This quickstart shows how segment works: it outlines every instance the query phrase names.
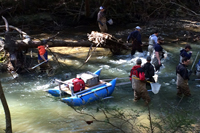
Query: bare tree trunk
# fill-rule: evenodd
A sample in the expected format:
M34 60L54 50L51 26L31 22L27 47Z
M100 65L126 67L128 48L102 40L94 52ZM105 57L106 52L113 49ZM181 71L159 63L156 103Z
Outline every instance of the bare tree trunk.
M6 98L5 98L1 83L0 81L0 98L4 109L6 121L6 133L12 133L12 127L10 113L9 108L7 104Z

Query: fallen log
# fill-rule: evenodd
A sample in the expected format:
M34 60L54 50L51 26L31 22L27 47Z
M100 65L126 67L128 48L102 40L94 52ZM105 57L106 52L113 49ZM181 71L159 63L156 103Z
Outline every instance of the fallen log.
M88 41L73 41L69 40L53 39L55 40L51 40L48 42L48 46L51 47L61 47L59 46L66 47L90 47L92 43ZM38 46L43 44L42 41L38 41L37 39L37 41L33 40L29 41L29 43L27 44L22 41L24 40L17 40L16 43L16 45L22 49L31 48L37 48Z
M88 41L73 41L69 40L53 39L55 40L50 40L48 43L49 47L61 47L59 46L68 47L90 47L92 44L92 42ZM36 48L40 45L43 43L41 41L37 41L33 40L28 43L29 44L24 43L24 41L22 40L16 40L15 44L19 47L23 49L24 48ZM109 42L109 45L101 45L98 47L108 48L112 48L112 45L111 47L110 43L113 43L112 41L108 40L107 39L107 43ZM124 48L126 51L127 47L126 45L123 45L120 43L114 42L114 45L115 44L122 45L122 48ZM96 46L95 44L94 47Z

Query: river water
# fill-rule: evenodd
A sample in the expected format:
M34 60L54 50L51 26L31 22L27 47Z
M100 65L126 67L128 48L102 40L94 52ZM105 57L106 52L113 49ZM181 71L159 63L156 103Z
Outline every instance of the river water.
M131 58L129 51L126 55L121 55L113 56L108 50L102 49L98 49L87 63L81 67L86 57L88 48L66 48L66 54L59 53L59 49L53 51L58 55L60 63L65 67L63 67L58 69L53 77L49 77L45 75L35 74L27 74L21 75L16 81L7 73L1 73L1 80L4 91L10 110L12 121L13 132L18 133L77 133L84 132L91 133L96 132L101 133L114 132L121 132L108 124L94 121L90 126L84 121L93 119L77 113L72 108L59 101L59 98L55 98L43 91L56 86L51 81L55 78L66 80L66 75L70 78L76 77L76 74L88 71L94 72L100 68L103 68L99 79L109 79L118 77L119 78L128 77L130 70L135 63L136 59L141 55L137 52L134 58ZM192 97L180 99L176 97L176 86L175 82L176 78L175 72L175 68L179 60L179 52L181 47L185 46L181 44L168 44L162 46L168 53L167 58L161 62L163 62L163 66L161 70L158 74L158 81L161 85L161 89L158 94L149 93L152 100L150 106L152 117L153 117L165 111L172 113L175 107L181 110L185 110L182 115L189 115L191 119L199 121L198 120L200 106L199 99L200 87L198 81L193 81L196 77L193 75L189 81ZM114 97L106 100L104 100L108 106L117 106L124 110L129 110L131 109L141 111L140 117L138 118L138 122L147 125L149 124L147 107L144 105L144 101L142 99L137 102L133 102L133 92L130 84L126 85L118 86L117 85L112 95ZM0 103L0 132L4 132L5 126L5 117L2 105ZM192 44L193 58L194 60L199 48L199 44ZM90 108L95 107L97 103L93 103L84 107L84 109L87 113L91 112ZM104 120L104 115L93 111L92 113L99 119ZM146 49L144 49L143 63L145 63L145 58L147 53ZM117 80L117 83L130 81L127 78L123 80ZM51 65L57 65L55 61L50 61ZM69 51L78 51L75 53Z

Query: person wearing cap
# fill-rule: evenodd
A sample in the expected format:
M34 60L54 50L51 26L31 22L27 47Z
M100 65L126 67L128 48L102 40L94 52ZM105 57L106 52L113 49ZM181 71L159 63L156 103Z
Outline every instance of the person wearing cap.
M154 46L154 50L152 58L152 63L154 66L156 71L159 70L162 65L161 63L161 59L165 56L164 55L163 49L161 45L163 43L164 39L165 38L159 37L158 38L157 42Z
M190 61L187 57L183 57L182 60L181 64L180 62L179 64L176 68L177 82L176 81L178 91L177 92L177 96L183 97L182 96L183 93L186 96L191 96L191 95L188 83L189 77L192 74L191 71L188 71L187 66L189 65Z
M146 61L147 61L142 67L145 73L145 79L148 81L156 83L155 82L155 81L153 77L155 72L153 65L149 62L151 62L151 57L149 56L147 56Z
M108 29L106 23L107 21L106 20L105 9L102 5L99 9L101 10L98 12L97 19L98 24L100 31L104 33L108 31Z
M137 49L138 52L143 52L142 47L141 35L140 32L141 28L138 26L137 26L134 31L130 33L127 39L127 44L131 39L132 43L132 48L131 53L132 57L135 53Z
M153 47L157 42L158 36L157 38L158 35L158 31L157 30L153 32L155 33L149 36L149 40L148 53L149 56L152 56L154 48Z
M189 51L192 49L190 45L188 44L187 44L184 49L180 50L180 62L181 62L183 57L188 57L186 58L190 59L192 55L192 51ZM188 54L188 52L189 52L189 53Z
M140 100L141 97L145 102L147 104L149 104L150 100L151 101L150 97L146 88L146 82L144 82L145 80L145 76L144 71L141 67L142 62L141 59L137 59L136 61L136 65L134 66L133 67L130 72L130 79L132 83L132 88L134 92L134 99L132 100L136 101Z

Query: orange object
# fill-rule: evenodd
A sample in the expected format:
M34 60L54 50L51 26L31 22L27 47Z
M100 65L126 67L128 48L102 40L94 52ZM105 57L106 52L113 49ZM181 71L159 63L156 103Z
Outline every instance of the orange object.
M44 55L46 51L45 46L41 46L43 45L39 46L38 47L39 55Z

